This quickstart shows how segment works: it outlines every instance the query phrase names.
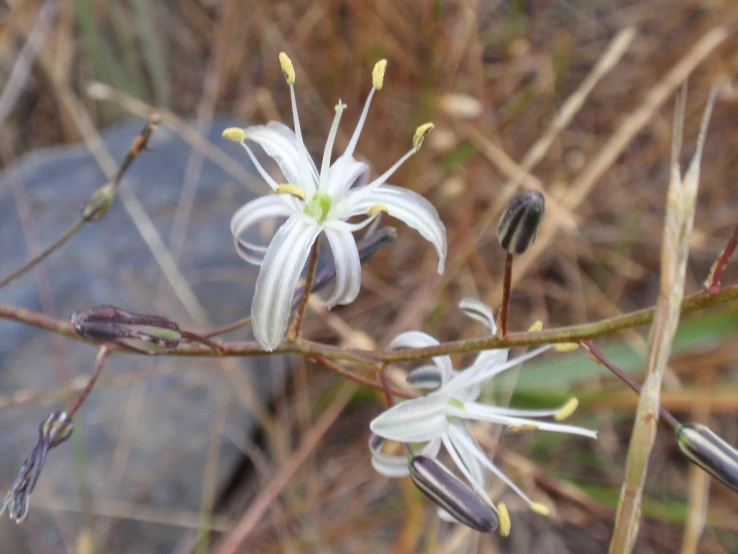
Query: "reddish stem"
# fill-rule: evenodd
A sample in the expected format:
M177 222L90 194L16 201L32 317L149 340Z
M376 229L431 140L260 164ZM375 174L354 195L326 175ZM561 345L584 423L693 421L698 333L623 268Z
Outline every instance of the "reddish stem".
M111 353L107 347L103 346L99 350L97 355L93 372L87 384L78 397L73 407L68 411L69 421L71 421L73 417L90 393L102 371L105 362Z
M727 244L714 263L704 284L705 289L714 289L719 287L722 276L738 244L738 226L736 226Z
M502 304L499 317L499 323L498 336L503 338L507 335L509 307L511 292L511 287L513 259L513 255L507 252L505 260L504 278L503 287L503 295Z

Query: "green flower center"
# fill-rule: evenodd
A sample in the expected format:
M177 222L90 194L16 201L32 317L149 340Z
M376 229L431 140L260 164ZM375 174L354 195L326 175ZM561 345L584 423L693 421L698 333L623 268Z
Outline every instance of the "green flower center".
M327 218L332 206L332 198L328 193L322 192L316 192L310 201L305 204L304 209L304 213L315 220L319 223L323 223Z

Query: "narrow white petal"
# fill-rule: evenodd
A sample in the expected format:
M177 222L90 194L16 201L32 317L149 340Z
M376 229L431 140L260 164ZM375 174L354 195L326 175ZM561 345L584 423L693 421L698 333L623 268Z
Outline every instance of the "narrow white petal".
M264 126L253 126L245 128L246 140L253 141L260 145L268 155L278 163L287 182L301 187L308 197L316 191L318 173L314 164L304 146L298 140L293 131L282 123L273 121Z
M461 458L474 480L482 487L486 487L484 470L477 457L472 451L476 449L483 452L482 448L478 444L476 440L471 436L463 423L455 420L449 427L448 432L449 438L454 444Z
M466 402L463 409L454 407L452 404L447 407L447 413L452 416L470 420L485 421L504 425L525 426L533 426L540 430L547 431L574 434L593 438L597 438L597 432L589 429L570 425L549 422L532 419L509 416L500 413L498 408L481 404L474 402Z
M361 277L361 263L355 240L350 232L325 227L325 233L332 251L336 269L335 287L331 296L324 304L330 309L337 304L348 304L354 301L360 291Z
M435 246L438 254L438 273L443 273L447 251L446 230L436 210L430 202L415 192L395 186L384 185L368 192L366 186L361 189L353 189L348 192L347 203L349 210L349 215L359 215L375 204L383 204L387 206L390 215L401 220L409 226L417 231Z
M381 451L384 440L376 435L372 434L369 441L369 445L372 457L372 465L376 471L385 476L392 478L404 477L409 475L409 461L407 455L394 455L386 454ZM414 453L416 455L421 455L434 458L437 457L441 444L440 440L435 440L427 443L421 450Z
M487 325L490 329L493 336L496 332L496 325L493 312L491 308L477 299L471 298L464 298L459 303L459 308L469 317Z
M401 442L424 442L439 438L444 434L448 424L445 414L449 398L445 395L433 394L426 396L401 402L381 414L370 423L371 431L384 438Z
M436 346L440 343L433 337L421 331L407 331L394 338L388 346L388 350L404 348L420 348L432 346ZM453 372L451 358L446 355L433 357L433 361L441 371L441 377L442 383L448 382Z
M334 163L329 169L325 185L325 191L333 196L340 195L352 188L356 188L366 185L370 170L366 163L357 161L351 156L344 153Z
M501 373L539 355L545 351L551 348L552 345L545 345L499 365L493 365L488 367L480 365L478 368L475 364L467 370L462 372L448 383L447 390L450 393L454 393L458 390L465 389L477 385L479 385Z
M510 479L489 460L485 452L471 434L464 428L465 433L458 433L453 436L454 443L460 451L465 451L488 469L511 488L529 504L532 503L531 499Z
M251 313L254 335L265 350L271 351L279 345L287 329L295 287L308 257L312 245L320 231L320 227L313 222L299 215L292 215L282 226L276 234L269 246L257 279Z
M457 450L456 446L449 436L444 434L441 439L445 448L460 471L467 480L473 489L497 511L495 505L491 500L482 484L476 481L465 465Z
M242 235L252 226L266 218L279 217L288 217L294 213L292 208L278 195L267 195L256 199L245 204L235 212L231 220L231 231L234 237L236 250L240 256L248 262L260 266L267 251L266 247L243 240Z
M458 377L454 378L459 380L453 386L454 396L463 401L472 401L478 398L483 384L493 376L497 374L497 369L507 362L508 349L496 349L480 352L474 362L471 366L457 373ZM475 379L478 374L483 374L485 378L481 381ZM464 386L463 383L471 383L475 380L474 384Z

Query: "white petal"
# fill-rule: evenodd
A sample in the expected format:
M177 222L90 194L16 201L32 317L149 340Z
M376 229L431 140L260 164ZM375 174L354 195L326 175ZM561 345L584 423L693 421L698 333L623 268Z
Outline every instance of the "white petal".
M467 468L458 452L457 447L448 435L443 435L442 440L443 444L458 468L467 480L473 489L496 510L496 507L489 497L484 487L481 483L477 482Z
M448 425L445 412L449 398L445 395L433 394L426 396L401 402L381 414L370 423L371 431L384 438L401 442L424 442L439 438L444 434Z
M452 387L454 396L463 401L472 401L477 399L481 392L482 385L497 374L499 368L506 363L509 349L496 349L480 352L474 362L471 366L457 373L454 380L458 379ZM475 377L480 374L483 376L481 381ZM465 385L461 383L472 383L473 380L475 384Z
M381 449L384 442L382 438L376 435L372 434L369 441L369 445L372 457L372 465L377 472L385 476L392 478L404 477L409 475L409 461L407 455L393 455L382 453ZM441 444L440 440L435 440L428 443L419 451L414 454L435 458L437 457Z
M274 217L288 217L294 213L293 209L278 195L268 195L256 199L245 204L234 214L231 220L231 231L235 240L236 249L239 255L248 262L260 266L268 248L249 242L240 238L250 227L264 219Z
M442 370L435 364L433 365L423 365L413 370L406 375L406 382L416 388L428 390L434 390L442 386Z
M350 232L325 227L325 233L332 251L336 269L336 278L335 285L332 295L325 303L327 307L331 308L337 304L348 304L354 301L360 291L361 275L361 263L355 240Z
M551 348L552 345L545 345L513 359L501 364L488 366L484 365L477 366L473 365L467 370L462 372L448 383L447 391L456 395L456 391L479 385L501 373L518 365L527 360L537 356Z
M447 406L447 412L450 416L454 416L470 420L485 421L504 425L525 426L533 426L540 430L573 434L584 436L591 438L597 438L597 432L585 428L569 425L549 422L532 419L508 416L501 412L497 407L484 405L474 402L468 402L464 404L464 408L457 408L452 405Z
M388 350L403 348L420 348L432 346L436 346L440 343L433 337L421 331L407 331L394 338L388 346ZM448 382L452 373L452 365L451 358L446 355L433 357L433 362L438 366L442 373L441 374L442 383Z
M470 451L476 449L483 452L482 448L471 435L463 423L456 421L449 426L448 435L450 439L454 444L462 460L473 478L480 486L485 487L485 474L483 468L478 459L479 458Z
M487 325L490 329L492 335L496 334L496 325L493 312L491 308L477 299L471 298L464 298L459 303L459 308L469 317Z
M471 456L475 458L478 463L482 464L504 482L526 501L529 505L532 503L531 499L510 479L489 460L485 452L471 434L465 428L466 434L460 433L454 436L454 444L461 451L465 451Z
M443 273L447 251L446 230L436 210L431 203L417 193L403 188L387 185L383 185L372 190L353 189L349 191L346 201L350 215L358 215L366 212L368 208L376 204L384 204L388 209L390 215L402 221L419 232L426 239L435 246L438 254L438 274Z
M367 164L356 160L352 157L344 154L338 158L330 168L327 175L326 192L333 196L341 195L353 187L361 187L367 183L370 170Z
M312 245L321 230L315 223L299 215L293 215L282 226L276 234L269 246L257 279L251 313L254 335L265 350L271 351L279 345L286 331L291 311L292 301L297 282L305 265Z
M277 161L287 182L301 187L309 198L316 190L318 174L313 161L304 146L299 143L293 131L280 122L271 121L265 126L253 126L245 128L246 138L259 144L271 158Z

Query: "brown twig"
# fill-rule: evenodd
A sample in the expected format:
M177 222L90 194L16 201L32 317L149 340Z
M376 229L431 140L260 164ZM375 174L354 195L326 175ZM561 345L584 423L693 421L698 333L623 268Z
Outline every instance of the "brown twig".
M100 374L107 359L111 353L107 346L102 346L99 350L97 355L93 372L89 379L87 384L78 397L73 406L68 412L69 420L71 421L76 412L77 412L92 390Z
M724 271L725 271L738 243L738 224L734 230L727 244L714 263L704 284L705 289L711 289L719 287Z
M506 253L504 273L503 290L503 295L501 308L499 318L498 336L502 338L506 337L508 325L508 316L511 293L512 274L513 262L513 254L509 253Z

